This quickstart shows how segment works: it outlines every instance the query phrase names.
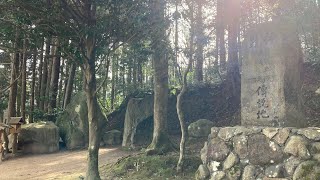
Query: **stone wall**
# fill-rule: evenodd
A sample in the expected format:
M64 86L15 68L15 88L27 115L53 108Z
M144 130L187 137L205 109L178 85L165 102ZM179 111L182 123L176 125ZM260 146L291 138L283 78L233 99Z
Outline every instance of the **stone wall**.
M207 141L201 151L201 159L203 163L199 168L196 174L196 179L207 179L218 180L227 179L234 180L238 179L245 180L254 180L259 179L263 180L272 179L282 180L289 179L297 180L306 179L320 179L320 128L305 128L301 129L293 128L253 127L235 126L237 127L213 127Z

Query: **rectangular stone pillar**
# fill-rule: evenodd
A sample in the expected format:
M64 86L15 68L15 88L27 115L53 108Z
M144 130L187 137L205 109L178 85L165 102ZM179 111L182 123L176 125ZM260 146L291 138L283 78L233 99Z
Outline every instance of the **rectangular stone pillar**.
M302 84L302 65L303 61L302 56L301 46L295 25L284 21L276 21L260 24L248 31L243 44L243 51L244 55L242 64L241 75L241 125L268 126L272 126L279 127L283 126L304 127L306 123L304 118L301 104L302 100L301 88Z

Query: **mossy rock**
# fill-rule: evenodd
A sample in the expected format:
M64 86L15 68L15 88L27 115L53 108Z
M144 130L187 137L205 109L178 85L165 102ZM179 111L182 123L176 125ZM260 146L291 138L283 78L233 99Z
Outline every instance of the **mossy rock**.
M121 131L117 130L112 130L107 132L106 131L103 135L102 133L102 143L105 145L120 145L121 143L122 135Z
M57 119L56 124L59 128L59 133L61 138L65 144L67 149L78 149L85 148L88 143L89 132L88 127L88 110L86 100L86 96L85 92L79 92L72 98L71 102L67 106L65 110ZM106 119L102 112L100 112L99 119L101 126L102 132L106 125L107 120Z
M190 124L188 127L188 133L190 137L196 137L194 138L202 137L206 137L210 134L211 130L211 127L215 126L213 122L206 119L200 119L195 122Z
M30 153L35 154L46 153L50 153L55 152L59 150L59 131L57 126L52 122L40 122L36 123L33 123L22 125L21 131L18 138L19 142L19 146L22 150L23 153Z
M187 156L185 160L185 166L183 174L177 174L176 167L179 157L177 154L171 155L161 156L157 155L153 156L147 156L143 154L138 155L126 157L120 160L116 164L108 165L104 165L101 171L102 177L106 177L106 179L143 180L147 180L152 179L156 180L169 179L178 179L185 180L194 179L194 175L198 167L201 163L200 157L191 156Z
M293 180L313 180L320 179L320 163L316 161L306 161L302 163L296 168L296 169L293 176Z

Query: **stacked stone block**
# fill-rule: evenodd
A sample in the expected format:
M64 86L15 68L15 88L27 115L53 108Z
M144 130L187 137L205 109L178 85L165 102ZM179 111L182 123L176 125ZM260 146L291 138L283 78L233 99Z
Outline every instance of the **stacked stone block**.
M196 179L227 180L257 180L255 179L267 180L271 179L278 180L286 180L316 179L320 179L320 128L305 128L301 129L286 127L282 128L264 127L251 127L238 126L234 127L213 127L206 143L201 151L201 156L202 162L196 174Z

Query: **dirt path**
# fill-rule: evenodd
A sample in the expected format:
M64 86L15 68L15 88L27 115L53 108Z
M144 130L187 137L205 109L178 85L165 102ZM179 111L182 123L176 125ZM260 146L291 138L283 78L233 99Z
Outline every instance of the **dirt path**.
M21 157L12 158L1 163L0 164L0 180L13 180L42 179L46 180L51 179L79 179L79 176L84 176L86 168L86 153L85 149L80 151L65 151L53 154L37 155L19 156ZM134 153L123 151L117 148L102 148L99 152L99 166L108 163L112 163L116 162L120 158Z

